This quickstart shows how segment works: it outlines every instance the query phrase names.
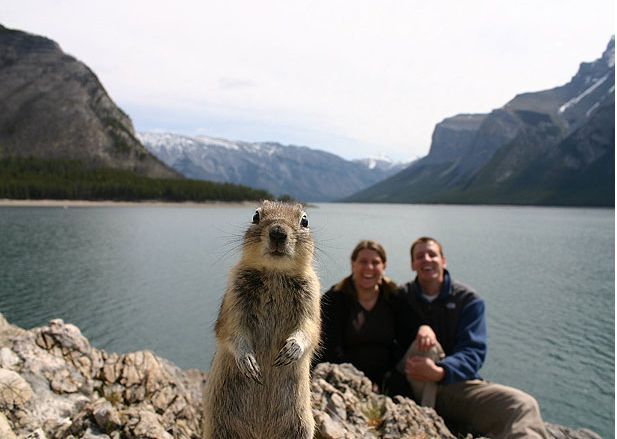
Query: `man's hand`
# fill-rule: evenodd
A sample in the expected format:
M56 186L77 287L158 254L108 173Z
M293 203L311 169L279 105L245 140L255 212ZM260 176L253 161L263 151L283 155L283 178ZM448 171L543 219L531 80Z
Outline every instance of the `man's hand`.
M405 367L405 374L408 380L412 380L426 382L439 382L445 377L445 370L441 367L436 365L434 361L426 357L412 356L406 360Z

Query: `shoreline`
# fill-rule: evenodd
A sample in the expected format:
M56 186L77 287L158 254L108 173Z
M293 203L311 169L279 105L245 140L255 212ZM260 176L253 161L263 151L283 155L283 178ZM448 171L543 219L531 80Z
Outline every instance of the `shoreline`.
M168 207L175 208L204 208L227 207L245 207L259 204L259 201L216 201L194 202L175 202L153 201L149 200L143 201L124 201L60 200L38 200L26 199L22 200L14 199L0 199L0 207L44 207L65 208L112 207L156 208L164 208Z

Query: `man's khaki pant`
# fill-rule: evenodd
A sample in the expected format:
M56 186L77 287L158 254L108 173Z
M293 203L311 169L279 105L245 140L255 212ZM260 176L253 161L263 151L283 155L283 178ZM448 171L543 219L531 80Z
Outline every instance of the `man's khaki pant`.
M444 385L437 385L433 383L416 382L409 380L415 399L424 405L434 407L439 414L453 424L490 437L502 439L529 438L549 438L542 419L537 401L530 395L520 390L510 387L481 380L473 380ZM404 358L413 355L427 356L438 362L443 357L443 351L440 344L427 353L417 351L414 341ZM396 367L404 373L404 360Z

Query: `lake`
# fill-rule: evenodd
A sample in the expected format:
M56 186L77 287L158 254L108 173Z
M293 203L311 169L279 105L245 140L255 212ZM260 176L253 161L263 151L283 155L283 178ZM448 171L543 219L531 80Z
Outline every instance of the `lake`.
M388 251L387 274L401 284L411 279L409 247L413 239L424 234L441 240L451 276L474 287L485 300L488 314L489 354L481 375L486 379L524 389L537 397L546 421L568 426L591 428L606 438L614 437L615 232L614 209L416 205L319 204L307 210L316 241L316 266L324 291L350 272L349 254L359 239L378 239ZM77 325L96 348L124 353L147 348L185 368L208 370L214 348L213 327L229 269L240 256L240 239L253 214L254 207L214 207L192 208L172 206L168 207L0 207L0 311L12 323L25 328L44 325L56 317Z

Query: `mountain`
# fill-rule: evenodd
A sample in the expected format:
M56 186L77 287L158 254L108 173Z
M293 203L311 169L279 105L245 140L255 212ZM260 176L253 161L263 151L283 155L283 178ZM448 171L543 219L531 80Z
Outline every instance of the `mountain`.
M115 105L94 73L85 65L73 57L64 53L57 43L44 37L6 28L0 25L0 159L12 157L58 160L77 160L92 168L109 168L134 172L143 176L162 178L181 178L179 174L165 165L149 153L135 136L131 119Z
M330 153L301 146L285 146L274 142L256 143L233 141L203 136L191 137L182 135L165 133L138 133L138 137L148 150L165 163L189 178L235 183L264 189L278 196L286 194L303 201L330 201L346 197L383 179L397 172L405 166L382 158L349 161Z
M613 36L601 58L593 62L581 64L579 70L567 84L548 90L520 94L500 108L488 114L462 114L448 118L436 125L429 154L399 173L348 198L347 201L364 202L441 203L563 205L614 206L615 121L614 116L615 51Z
M381 171L387 173L392 173L397 172L405 168L409 163L397 163L393 162L390 158L383 156L379 157L372 157L368 158L356 159L350 160L353 162L362 165L370 170Z

